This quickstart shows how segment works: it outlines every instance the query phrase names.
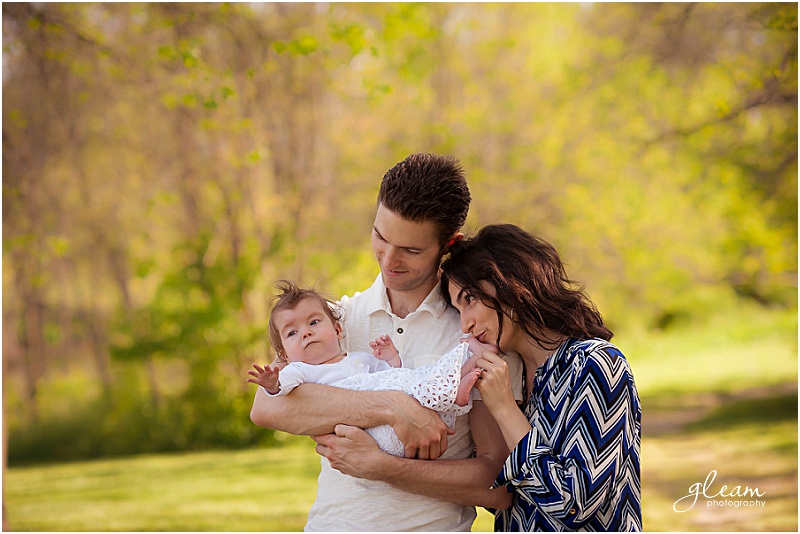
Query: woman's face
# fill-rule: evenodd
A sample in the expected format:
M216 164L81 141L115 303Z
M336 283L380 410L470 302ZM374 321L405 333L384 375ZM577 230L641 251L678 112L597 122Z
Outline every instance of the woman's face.
M515 328L513 322L508 319L508 311L504 310L502 315L503 323L503 330L502 337L498 342L499 322L496 310L486 305L468 290L461 287L451 280L448 285L451 302L460 314L460 325L463 332L472 335L480 342L494 346L498 350L509 351L514 349ZM492 297L497 293L492 285L484 281L481 284L481 290Z

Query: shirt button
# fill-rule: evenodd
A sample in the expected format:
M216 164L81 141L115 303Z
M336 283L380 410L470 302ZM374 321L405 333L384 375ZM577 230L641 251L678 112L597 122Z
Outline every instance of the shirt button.
M398 334L402 334L404 331L402 327L398 327L400 328L397 328L397 332Z
M569 514L574 515L576 514L576 510L577 509L573 508L571 510L570 508Z

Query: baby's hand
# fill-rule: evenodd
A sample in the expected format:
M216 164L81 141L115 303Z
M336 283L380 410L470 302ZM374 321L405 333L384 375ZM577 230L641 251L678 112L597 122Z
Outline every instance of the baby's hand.
M274 395L278 393L280 388L279 383L279 368L276 366L272 367L265 365L262 369L258 364L253 364L254 369L248 370L248 375L249 375L255 378L248 378L247 382L255 383L265 388L270 393Z
M383 335L368 344L373 350L373 356L378 359L385 361L394 367L392 360L396 359L399 364L399 353L396 348L391 339L388 335Z

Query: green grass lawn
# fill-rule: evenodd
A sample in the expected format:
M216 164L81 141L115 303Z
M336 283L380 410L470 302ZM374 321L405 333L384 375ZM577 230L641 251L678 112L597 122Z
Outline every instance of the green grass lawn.
M700 330L615 340L630 357L643 403L642 481L644 526L648 531L797 531L797 315L771 317L755 315L723 330ZM185 454L165 454L48 465L11 467L3 483L8 530L20 531L301 531L315 495L319 462L310 439L289 437L282 448ZM718 473L710 493L717 493L723 485L759 488L764 507L711 507L702 495L691 509L679 514L672 509L676 500L688 494L692 484L702 483L713 469ZM473 531L492 531L492 517L481 509Z
M130 458L11 468L4 483L8 528L15 531L301 531L315 494L319 462L310 439L290 438L286 447L271 449L139 456ZM756 405L770 406L774 399L786 400L781 414L761 423L745 401L739 401L742 418L736 425L722 425L720 421L735 413L718 415L715 411L695 423L687 422L675 430L659 429L643 440L643 493L645 529L651 531L797 531L797 399L796 391ZM721 484L755 486L763 492L764 508L708 508L702 496L692 510L678 515L671 507L696 482L702 482L713 468L718 471L716 492ZM472 531L492 531L492 516L482 508Z
M138 456L127 458L13 468L8 471L4 486L8 528L14 531L302 531L308 511L315 497L320 458L313 452L314 444L309 438L289 438L285 447L271 449ZM492 516L483 510L474 528L492 531Z
M298 440L281 449L207 452L203 453L147 455L129 458L101 460L9 469L4 487L9 529L26 531L302 531L307 512L315 496L319 459L314 453L311 439Z

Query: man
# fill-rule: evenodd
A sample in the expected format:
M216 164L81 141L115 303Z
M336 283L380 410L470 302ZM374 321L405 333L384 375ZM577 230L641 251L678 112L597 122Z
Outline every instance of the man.
M469 415L458 418L453 436L438 415L403 393L352 391L304 383L287 396L270 398L258 390L250 416L255 424L291 433L316 436L317 450L323 457L317 498L309 514L306 531L469 531L475 516L474 504L501 507L511 503L505 491L488 490L508 453L497 426L481 402L475 402ZM400 353L404 368L429 365L457 344L462 335L457 312L446 305L438 290L440 260L454 242L464 236L459 231L465 222L471 197L460 165L455 158L415 153L388 171L382 180L371 242L381 273L369 289L341 302L344 309L344 350L372 352L367 343L383 334L390 334ZM401 468L388 474L379 457L373 465L356 468L358 451L376 444L362 429L383 424L391 425L406 448ZM352 478L331 467L330 461L360 477Z

